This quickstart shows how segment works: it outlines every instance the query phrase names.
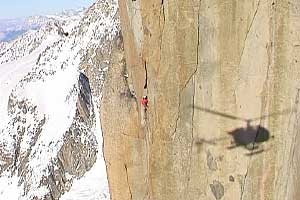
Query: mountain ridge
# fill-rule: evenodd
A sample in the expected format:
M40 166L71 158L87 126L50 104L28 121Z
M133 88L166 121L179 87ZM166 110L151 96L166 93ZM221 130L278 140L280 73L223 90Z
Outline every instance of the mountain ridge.
M113 44L119 33L118 5L116 1L110 0L105 1L99 0L88 9L84 15L56 21L48 24L35 31L31 31L16 40L1 45L0 62L1 81L0 90L2 97L0 101L0 142L0 150L1 154L0 161L0 197L11 199L57 199L61 197L67 199L74 196L76 191L72 190L72 183L79 182L84 183L84 178L91 181L85 181L85 187L78 191L86 198L91 195L100 200L109 199L109 192L106 173L106 169L102 153L102 138L99 123L98 110L105 73L107 69ZM96 55L100 52L106 59L98 60ZM93 189L92 185L97 181L102 185ZM90 175L85 175L89 171L100 174ZM61 196L71 190L72 192L65 197Z
M70 17L74 17L75 18L80 16L84 14L86 8L82 7L84 8L66 10L56 14L48 15L38 15L20 18L4 19L0 19L0 42L6 42L14 40L19 37L23 34L31 30L37 30L49 23L56 21L62 21L65 19L70 19Z

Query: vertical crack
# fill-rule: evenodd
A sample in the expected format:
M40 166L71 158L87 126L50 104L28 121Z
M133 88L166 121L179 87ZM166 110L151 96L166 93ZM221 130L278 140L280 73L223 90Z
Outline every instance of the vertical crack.
M241 193L240 200L243 200L245 187L247 176L248 178L249 164L248 162L247 170L244 177L243 182L241 185Z
M193 83L194 85L193 90L192 103L193 107L192 111L191 126L192 124L191 131L191 142L189 150L189 168L188 168L189 170L187 186L187 193L189 190L189 185L191 177L191 173L192 169L191 171L192 159L192 152L194 141L194 115L195 97L196 88L195 83L195 79L194 77Z
M165 22L165 11L164 4L164 0L162 0L161 5L162 5L162 9L164 22Z
M175 124L175 127L173 132L171 136L172 138L172 140L174 140L176 136L177 131L178 123L180 117L180 113L181 101L180 102L181 97L181 93L180 91L179 95L178 99L179 98L178 102L179 100L178 107L177 116Z
M148 82L148 78L147 65L146 60L144 63L145 74L145 78L144 89L147 89Z
M146 183L147 189L144 199L151 199L149 198L150 196L151 187L150 180L150 176L151 172L150 165L150 143L151 139L150 136L150 132L148 128L146 134L146 149L147 165L147 172Z
M239 62L238 66L240 66L242 60L242 56L243 56L246 44L246 42L248 38L249 33L252 27L254 22L257 15L258 9L260 4L260 0L259 0L257 4L257 7L255 11L252 19L250 23L250 25L246 33L246 35L244 39L242 52L241 53Z
M292 160L294 159L296 148L295 148L297 137L298 139L299 131L299 116L298 109L300 88L297 88L297 92L295 100L294 107L291 114L295 116L295 121L292 130L292 141L288 151L289 153L288 158L288 162L286 163L293 163ZM288 189L289 183L290 182L291 170L293 170L295 168L293 164L290 168L289 167L286 174L287 180L285 184L285 193ZM289 121L289 125L291 121L290 121L292 116L291 116Z
M257 7L255 11L249 27L246 33L246 35L244 41L243 48L241 53L239 62L238 66L240 66L244 52L249 33L252 27L258 12L258 9L260 4L260 0L259 0L257 4ZM240 200L243 200L244 196L245 187L248 176L250 164L251 164L252 157L250 156L247 167L246 173L245 173L243 181L241 185L241 193ZM251 151L252 154L255 148L255 144L259 133L259 131L257 131L253 144Z
M197 38L196 57L196 68L192 74L189 78L187 82L184 87L185 87L192 78L193 76L193 81L192 106L193 104L191 123L192 126L191 131L191 142L189 152L189 172L187 186L187 193L189 190L189 185L191 177L191 173L192 157L192 152L194 141L194 119L195 109L194 111L195 106L195 102L196 84L195 75L197 71L199 63L199 57L200 39L200 13L198 10L198 14L197 33Z
M162 46L163 34L164 30L165 16L165 6L163 0L162 0L161 9L161 13L159 17L159 24L162 25L160 36L160 63L162 59L161 57L162 55L161 51L162 53ZM161 24L161 14L163 18L163 24Z
M197 65L196 68L193 72L189 77L188 79L182 88L180 89L178 97L179 98L178 101L179 101L178 105L178 109L176 121L174 130L172 134L171 135L173 141L175 138L176 133L177 131L178 123L180 116L179 116L181 104L181 98L183 90L185 89L194 76L197 72Z
M199 60L199 53L200 47L199 49L200 45L200 12L199 10L198 12L198 22L197 26L198 24L197 31L197 48L196 57L197 55L196 60L196 65L197 63L196 69L198 68ZM200 11L200 6L199 5L199 9Z
M125 163L124 166L126 174L126 178L129 190L130 195L130 199L132 200L133 199L132 194L131 188L129 182L128 171L127 166Z

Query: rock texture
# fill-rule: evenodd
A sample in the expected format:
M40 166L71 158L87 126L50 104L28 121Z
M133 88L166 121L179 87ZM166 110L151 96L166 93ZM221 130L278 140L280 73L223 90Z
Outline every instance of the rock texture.
M0 173L9 172L12 176L16 174L19 178L19 184L24 186L24 195L28 195L28 198L39 199L40 197L35 194L37 189L45 187L48 192L44 195L42 199L59 199L62 193L68 191L72 183L73 178L80 177L93 166L96 160L97 148L97 142L93 131L95 122L95 115L92 100L91 92L88 79L82 72L79 77L78 84L70 95L70 98L77 98L77 102L76 113L71 126L64 136L64 142L61 147L56 158L52 159L47 168L40 171L32 167L33 157L39 157L40 152L36 151L37 147L44 145L46 151L56 146L58 144L50 144L48 147L40 142L40 134L44 128L46 118L40 113L36 106L28 100L20 99L16 96L17 90L12 93L9 99L8 110L11 119L6 129L2 130L1 135L9 135L10 142L2 141L0 145L1 152L5 152L1 158ZM21 81L20 85L24 84ZM25 82L29 80L24 79Z
M245 200L262 199L299 199L299 167L300 153L298 149L299 143L299 110L300 46L299 31L300 3L295 0L252 0L248 1L228 0L223 1L209 0L171 0L167 1L149 0L119 1L123 37L126 61L122 61L122 56L116 58L116 64L109 71L102 109L102 120L105 139L105 152L112 199L120 200L135 199L171 200L178 199L241 199ZM139 102L143 94L147 94L150 100L149 109L144 117ZM130 95L135 92L137 99ZM125 70L128 78L123 77Z
M101 149L102 139L99 126L98 109L104 80L107 69L111 61L111 50L114 45L121 47L121 41L117 0L97 0L85 13L69 18L58 17L61 21L55 20L39 30L30 32L17 40L1 45L0 56L0 67L1 71L0 82L1 99L0 106L0 199L49 199L53 200L67 198L90 198L109 199L105 168ZM94 181L99 181L99 187L90 188Z

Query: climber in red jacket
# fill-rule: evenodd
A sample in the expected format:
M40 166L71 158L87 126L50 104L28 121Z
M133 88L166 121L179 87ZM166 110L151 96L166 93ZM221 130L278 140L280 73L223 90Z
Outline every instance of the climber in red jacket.
M143 96L142 101L141 99L141 103L144 107L144 110L147 111L148 105L148 101L149 103L148 98L147 96Z

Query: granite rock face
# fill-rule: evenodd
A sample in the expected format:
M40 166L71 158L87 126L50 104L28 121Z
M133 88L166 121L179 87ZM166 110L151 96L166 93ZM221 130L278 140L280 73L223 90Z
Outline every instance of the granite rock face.
M142 0L140 1L119 1L121 21L125 53L116 57L115 65L111 67L108 73L102 105L102 121L105 140L104 146L112 199L136 199L169 200L180 199L241 199L245 200L262 199L299 199L299 167L300 153L298 149L300 137L299 111L300 45L299 31L300 3L295 0L252 0L248 1L227 0L223 1L209 0L174 0L170 1ZM149 98L149 109L145 114L140 105L140 98L146 94Z

